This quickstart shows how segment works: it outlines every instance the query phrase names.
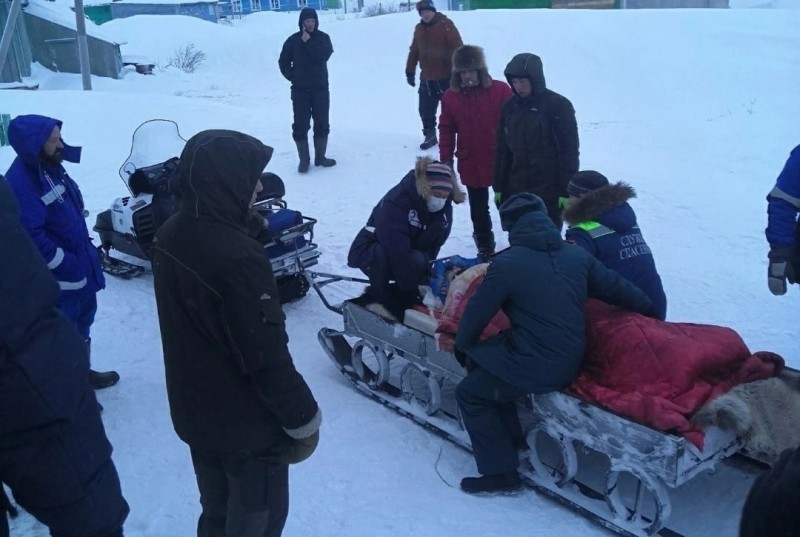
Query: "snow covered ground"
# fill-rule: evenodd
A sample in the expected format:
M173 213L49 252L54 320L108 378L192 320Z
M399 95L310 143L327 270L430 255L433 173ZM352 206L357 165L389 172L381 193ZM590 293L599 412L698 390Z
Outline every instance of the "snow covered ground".
M766 286L765 197L798 137L800 70L800 10L736 10L584 11L557 10L449 12L467 43L485 46L490 70L497 78L513 54L532 51L543 57L548 86L573 100L579 122L582 166L631 183L640 193L633 205L656 258L669 299L668 320L719 324L735 328L753 350L774 350L798 368L797 287L784 297L772 297ZM102 31L125 43L122 53L147 55L163 66L176 49L192 42L208 59L194 74L157 69L154 77L130 73L121 80L93 78L94 92L82 92L80 76L35 71L40 90L0 92L1 113L40 113L63 119L65 140L84 147L84 162L67 167L81 185L93 224L95 215L126 191L116 172L127 156L133 129L148 118L176 120L185 138L206 128L233 128L252 134L276 149L269 169L285 179L290 206L318 219L316 239L322 249L321 270L356 275L346 267L347 248L377 199L412 167L421 138L415 91L406 85L402 70L416 15L411 13L348 20L334 14L322 14L321 29L331 34L335 52L329 64L332 102L329 155L339 160L337 167L297 175L288 84L278 73L277 58L284 39L297 28L297 14L261 13L224 26L184 17L145 16L109 22ZM605 535L605 530L531 491L512 498L470 498L457 490L459 479L476 471L471 456L355 392L331 365L315 339L319 327L341 327L341 320L312 295L286 307L292 354L324 410L322 441L315 456L292 470L292 506L285 536L382 537ZM151 275L131 281L108 280L93 333L95 367L120 371L120 385L98 393L131 513L126 528L127 536L193 536L199 504L187 447L176 438L169 419ZM467 206L461 206L444 254L474 254ZM700 509L695 516L708 535L735 535L736 520L715 520ZM14 537L43 537L47 532L26 515L11 525ZM15 156L10 148L0 148L0 172L6 170ZM493 213L499 246L508 244ZM736 0L741 4L768 4L767 0ZM788 6L793 0L773 0L771 4Z

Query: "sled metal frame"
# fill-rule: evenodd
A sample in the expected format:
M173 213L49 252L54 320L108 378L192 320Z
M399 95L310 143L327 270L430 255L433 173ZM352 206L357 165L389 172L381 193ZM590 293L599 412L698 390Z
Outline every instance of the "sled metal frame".
M673 537L682 535L667 527L671 508L668 488L676 488L704 472L713 471L716 465L737 452L742 446L733 435L714 428L706 431L704 450L699 450L681 436L665 433L635 422L565 392L556 392L544 395L533 395L518 401L519 415L531 450L524 455L519 472L525 482L544 494L561 502L602 526L618 534L637 537L655 535ZM409 326L391 321L347 300L337 305L330 304L321 288L339 281L367 282L361 279L329 274L306 272L307 277L327 308L343 316L343 330L323 328L317 333L320 344L339 370L358 390L452 442L470 451L471 446L458 412L445 412L428 404L424 409L414 402L416 394L402 382L392 382L382 368L398 357L418 371L430 377L429 387L445 380L456 384L466 375L451 353L438 351L434 337ZM608 458L609 468L605 477L605 488L600 491L577 480L576 448ZM558 468L548 466L543 473L537 440L543 435L553 442L562 459ZM636 485L632 508L630 496L623 500L616 485L623 474L631 475ZM377 355L377 372L365 366L361 355L365 348ZM639 503L647 492L652 499L650 513L639 512ZM352 347L345 337L358 339Z

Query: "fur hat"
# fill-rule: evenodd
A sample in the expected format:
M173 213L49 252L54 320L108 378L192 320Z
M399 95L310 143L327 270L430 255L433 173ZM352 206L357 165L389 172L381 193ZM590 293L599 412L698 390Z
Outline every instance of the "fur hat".
M421 0L416 3L416 10L420 13L425 10L429 10L435 12L437 11L433 0Z
M501 228L505 231L510 231L521 216L530 212L537 211L547 212L544 203L539 197L534 194L526 192L522 192L512 196L501 204L499 208L501 223Z
M599 172L590 170L579 171L568 184L567 191L569 195L579 197L592 191L610 184L607 178Z
M490 87L492 80L488 73L484 51L482 47L471 45L463 45L454 52L452 60L452 68L450 84L450 88L456 92L460 92L462 88L459 72L474 70L478 72L479 80L481 87Z
M448 181L452 191L452 195L453 203L459 204L463 202L465 198L465 194L460 188L457 180L450 167L429 157L417 157L415 169L416 187L418 194L424 199L429 199L433 188L445 188Z

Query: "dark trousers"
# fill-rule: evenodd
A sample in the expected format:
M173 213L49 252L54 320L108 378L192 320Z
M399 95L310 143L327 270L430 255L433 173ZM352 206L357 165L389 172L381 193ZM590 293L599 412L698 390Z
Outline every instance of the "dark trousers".
M456 398L464 424L471 440L473 452L479 472L484 475L499 474L514 471L518 468L518 457L513 441L523 436L517 414L515 401L529 392L525 390L507 383L478 366L474 366L468 374L456 387Z
M292 126L292 136L295 141L307 140L307 134L310 128L312 117L314 122L313 131L315 138L328 136L330 129L329 119L330 97L329 90L305 90L292 88L291 93L293 108L294 122Z
M385 248L380 244L376 244L373 251L373 257L365 273L369 278L372 295L380 302L385 305L406 301L415 302L411 299L417 297L417 285L410 289L399 289L389 283L396 280L396 276L393 272ZM408 265L402 269L413 275L417 284L428 284L429 266L425 255L421 251L413 250ZM407 293L408 297L400 296Z
M199 490L202 510L198 523L197 537L280 537L288 515L289 500L288 465L266 462L250 455L242 454L215 454L192 448L191 454Z
M418 91L419 97L419 104L418 108L424 129L435 129L437 124L436 117L438 106L443 94L449 88L449 79L441 80L420 80L420 86Z
M492 224L489 206L489 192L488 188L466 186L467 190L470 209L470 215L473 226L473 230L476 235L488 234L492 234Z
M66 316L85 340L90 340L90 330L95 318L97 307L96 293L92 293L88 295L66 299L60 299L57 304L57 308Z

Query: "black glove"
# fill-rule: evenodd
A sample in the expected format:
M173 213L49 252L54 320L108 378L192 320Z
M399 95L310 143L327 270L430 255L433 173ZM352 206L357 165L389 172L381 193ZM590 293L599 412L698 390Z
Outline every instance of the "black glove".
M772 247L768 255L769 260L768 273L768 286L771 293L775 295L784 295L787 291L787 280L791 283L795 283L795 278L793 266L791 260L793 248L789 247Z
M410 86L414 87L416 86L415 79L415 75L413 74L407 74L406 77L407 82Z
M466 353L457 348L455 348L453 352L456 359L461 366L465 368L467 367L467 363L468 357Z

